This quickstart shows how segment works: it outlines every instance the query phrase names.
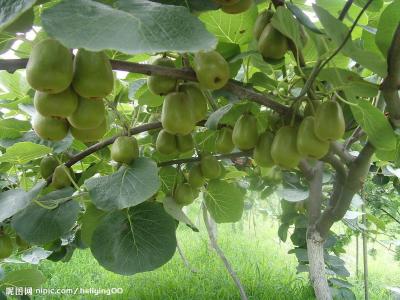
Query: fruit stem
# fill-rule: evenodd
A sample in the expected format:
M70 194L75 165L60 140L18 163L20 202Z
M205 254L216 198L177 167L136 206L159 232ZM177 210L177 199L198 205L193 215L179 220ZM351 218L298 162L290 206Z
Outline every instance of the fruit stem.
M335 96L341 101L346 104L350 105L351 106L357 106L359 105L348 101L342 97L335 91L334 92Z

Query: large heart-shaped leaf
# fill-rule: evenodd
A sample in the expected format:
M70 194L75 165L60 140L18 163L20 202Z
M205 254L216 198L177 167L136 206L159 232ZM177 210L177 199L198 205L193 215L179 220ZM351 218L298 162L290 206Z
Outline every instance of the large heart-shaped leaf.
M21 142L15 144L6 150L6 153L0 157L0 162L9 162L15 164L24 164L36 159L40 158L51 152L50 148L43 145L40 145L29 142Z
M35 4L36 0L1 0L0 3L0 31L9 25L26 11L28 10Z
M139 158L133 162L130 166L123 166L115 173L107 176L90 178L84 182L89 191L90 196L95 205L102 210L106 210L121 209L137 205L145 201L155 194L160 187L160 183L157 166L155 162L147 158Z
M37 288L41 286L46 280L46 278L40 270L34 269L23 269L19 270L13 271L6 273L5 277L3 280L2 284L8 287L10 286L14 288L15 287L26 287Z
M48 34L56 38L69 48L83 48L94 51L106 49L111 49L130 54L149 52L151 53L168 51L189 52L213 49L216 45L216 38L206 30L203 24L184 7L170 5L166 5L144 0L121 0L117 2L115 8L89 0L64 0L59 4L43 12L42 17L42 23L45 30Z
M175 233L176 227L176 223L165 211L161 204L147 202L125 210L112 212L105 216L95 231L92 239L91 250L94 256L103 267L110 271L124 275L132 275L136 273L150 271L155 269L161 266L170 260L174 254L177 245Z
M400 1L395 1L386 7L382 13L380 17L376 35L375 36L375 41L377 45L381 51L386 58L389 49L392 42L395 31L400 21Z
M396 149L396 136L389 122L382 112L377 108L367 101L357 100L353 100L357 105L350 106L353 114L357 122L361 127L367 134L369 139L376 149L386 151L391 151Z
M34 186L31 190L27 192L21 189L15 189L0 193L0 223L6 219L14 215L25 208L29 203L33 199L38 195L41 190L45 185L45 181L41 181Z
M218 223L224 223L235 222L240 220L243 213L244 205L244 191L238 187L235 183L229 183L225 181L217 180L211 180L208 185L205 199L206 205L213 219Z
M184 6L190 9L191 10L197 11L201 11L214 10L219 8L219 7L215 1L211 0L150 0L150 1L164 4L173 5Z
M79 204L74 201L68 201L59 205L54 209L47 209L35 203L32 203L19 213L12 218L12 225L18 235L24 240L31 243L41 245L52 241L67 233L73 226L77 219L80 208ZM65 188L65 189L52 192L41 198L37 201L47 202L53 200L55 201L69 197L73 194L74 189L70 188Z
M353 43L351 38L347 40L344 46L341 50L341 53L351 58L365 67L371 70L376 73L381 77L385 77L387 73L385 60L377 53L373 52L360 48L357 44ZM328 11L317 5L313 5L314 10L318 17L325 30L326 34L331 38L338 48L342 44L347 35L350 29L343 23L330 14Z
M247 44L252 40L253 36L253 25L257 16L257 10L255 6L254 6L242 14L227 14L220 10L216 11L210 11L201 15L200 18L205 24L208 30L217 36L220 42L223 42L239 44Z

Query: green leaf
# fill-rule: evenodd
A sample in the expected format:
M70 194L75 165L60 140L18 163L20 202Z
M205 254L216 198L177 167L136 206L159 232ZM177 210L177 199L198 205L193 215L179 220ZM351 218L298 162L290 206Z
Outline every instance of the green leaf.
M159 171L159 175L161 183L161 187L164 192L165 193L169 193L173 188L178 175L178 170L175 168L171 166L166 166L168 167L161 167Z
M30 201L36 197L45 185L45 181L41 181L35 185L31 190L27 192L21 189L10 190L0 193L0 223L24 209L26 208Z
M369 69L377 74L382 77L385 77L387 73L386 64L385 60L381 56L376 53L363 49L359 47L349 38L340 52L351 58L365 67ZM334 17L327 11L321 7L313 5L314 10L318 17L325 30L327 35L333 40L337 47L339 47L345 39L349 31L348 27L340 21Z
M376 227L381 230L384 231L386 230L386 225L384 221L371 214L367 213L366 216L367 220L372 223L375 224Z
M72 135L68 134L67 137L60 141L55 142L41 139L34 131L29 131L25 133L24 133L22 137L15 139L0 139L0 146L7 148L21 142L31 142L35 144L39 144L51 148L53 153L61 153L67 150L71 145L73 141Z
M208 129L212 130L216 130L218 127L219 122L224 115L230 111L233 106L233 103L230 103L220 108L211 114L208 118L205 125Z
M384 56L387 57L390 46L392 42L395 31L400 21L400 1L395 1L387 6L380 16L377 32L375 36L375 41L378 47Z
M3 54L9 50L15 41L16 39L15 35L12 35L6 32L0 32L0 54Z
M322 33L315 25L310 19L299 7L292 3L288 2L287 1L286 5L288 8L297 19L299 22L312 31L318 34L322 34Z
M282 223L279 227L278 231L278 235L280 239L282 242L286 242L287 238L288 231L290 224L286 223Z
M139 101L139 105L143 106L144 105L148 106L149 107L158 107L162 105L163 103L164 98L160 96L156 95L155 95L152 93L147 89L146 90L138 99Z
M81 229L81 238L83 242L86 246L90 246L92 240L93 234L95 230L100 223L103 217L105 216L106 212L103 211L98 209L91 203L86 206L86 210L84 214L80 217Z
M116 172L107 176L91 178L85 181L85 184L88 189L90 197L96 206L103 210L121 209L137 205L147 200L159 190L160 186L160 181L158 175L158 171L156 163L152 160L147 158L139 158L130 165L128 166L123 166Z
M31 127L30 122L26 121L24 121L12 118L8 118L10 119L4 119L0 120L0 139L14 139L20 137L21 137L22 133L27 131L31 129Z
M361 76L356 73L349 70L337 68L324 68L317 77L321 80L329 82L334 88L339 89L344 91L348 94L354 95L356 97L373 97L377 95L379 90L379 86L370 82L363 80Z
M243 213L244 205L244 192L234 183L229 183L225 181L217 180L213 180L208 183L205 199L205 202L208 210L213 219L218 223L223 223L236 222L240 220Z
M363 130L367 133L369 139L374 147L380 150L389 151L393 151L396 147L396 136L389 122L382 112L377 108L367 101L359 100L353 100L353 104L354 103L358 105L351 105L350 107L354 117Z
M9 25L21 15L26 11L28 10L35 4L36 0L1 0L0 3L0 31L1 31Z
M220 42L225 42L238 44L243 45L248 43L252 40L253 36L253 25L257 17L258 13L256 6L252 6L250 9L243 13L239 14L225 14L222 10L210 11L206 13L200 14L200 20L204 22L207 29L217 37Z
M58 207L54 209L47 209L35 203L32 203L23 210L13 217L11 224L21 238L26 241L34 244L41 245L52 241L66 234L71 230L77 219L80 208L79 204L74 201L68 201L58 205ZM70 197L74 193L74 188L65 188L65 189L54 191L40 198L38 201L43 202L57 201L57 200Z
M176 201L171 197L165 197L163 201L163 205L166 212L177 221L184 223L194 230L195 232L199 231L197 227L195 225L182 210L183 206L176 203Z
M383 6L383 0L373 0L369 6L368 5L367 11L371 11L376 12L380 11L380 10ZM361 8L362 8L367 4L368 0L355 0L353 3Z
M201 50L212 50L216 45L216 39L204 28L203 24L184 7L160 4L144 0L121 0L117 2L117 9L89 0L65 0L57 5L44 11L42 15L42 23L46 32L59 40L66 46L70 48L83 48L94 51L106 49L112 49L131 54L148 52L152 53L168 51L185 52L195 52Z
M103 267L112 272L124 275L131 275L142 272L151 271L161 266L170 260L174 255L177 243L175 234L176 226L175 222L164 210L163 205L156 203L146 202L131 208L120 211L114 211L105 216L94 232L91 247L92 254Z
M24 269L20 270L13 271L6 273L5 277L2 281L2 285L3 284L8 287L26 287L37 288L41 286L46 280L46 278L40 270L34 269Z
M280 198L290 202L299 202L305 200L309 197L309 191L300 189L285 187L281 186L281 187L277 189L276 193Z
M6 153L0 157L0 162L8 162L16 164L24 164L36 159L39 159L47 154L51 153L51 149L45 146L36 144L29 142L21 142L15 144L9 148L6 149Z
M0 99L13 100L17 98L24 98L30 100L30 97L26 97L26 93L29 91L30 87L27 82L22 72L18 71L11 74L6 71L0 71L0 76L1 88L5 90L5 93L0 93ZM0 105L4 107L4 105Z
M190 10L197 11L206 11L216 9L220 8L219 7L213 0L200 0L202 1L196 0L151 0L149 1L156 2L171 5L176 5L188 7Z
M284 35L291 39L300 50L304 47L304 43L302 41L300 34L300 26L297 20L293 16L290 10L281 6L279 6L276 11L271 21L272 25Z

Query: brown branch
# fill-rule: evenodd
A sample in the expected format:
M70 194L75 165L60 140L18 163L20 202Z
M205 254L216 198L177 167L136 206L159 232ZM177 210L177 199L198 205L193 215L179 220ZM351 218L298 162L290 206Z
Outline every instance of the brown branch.
M371 157L374 153L375 149L369 142L363 148L357 158L350 164L347 179L343 185L343 189L339 199L334 206L327 208L323 213L317 223L316 228L322 237L326 237L332 225L337 221L341 220L347 211L354 196L362 187L369 170Z
M332 191L328 204L328 207L333 208L336 204L342 195L343 187L347 179L347 175L348 171L346 167L340 159L336 156L330 153L322 159L325 162L331 165L334 169L336 173Z
M114 136L108 139L95 144L82 151L76 155L72 157L64 164L66 167L70 167L90 155L112 144L118 137L124 135L128 135L127 134L122 134ZM162 127L160 122L155 122L153 123L149 123L132 128L129 132L130 135L134 135L140 133L152 130L161 128ZM46 180L49 185L52 180L52 176L49 176Z
M322 162L317 162L314 168L314 173L312 177L309 181L309 190L308 207L307 212L308 210L308 220L310 225L314 225L317 221L321 214L322 194L323 164Z
M142 64L117 60L111 60L111 63L114 70L127 71L127 72L136 73L147 75L158 75L171 77L191 81L197 81L196 75L192 69L184 68L180 69L146 64ZM272 98L256 91L252 88L244 85L241 82L231 79L223 89L230 92L243 99L247 99L256 102L284 115L291 115L292 111L290 108L276 101ZM27 63L27 59L12 59L8 60L0 60L0 70L6 70L9 72L13 72L19 69L25 68Z
M158 163L158 166L161 167L173 165L178 165L187 163L200 161L202 159L199 157L190 157L192 158L180 159L179 159L168 161ZM247 157L251 156L253 154L252 153L248 151L246 152L236 152L227 154L217 155L213 156L218 159L218 160L230 158Z
M224 264L225 268L228 270L229 274L232 278L239 290L240 294L242 300L247 300L248 298L245 291L243 286L239 278L222 250L219 246L216 239L210 224L209 221L208 212L206 206L204 202L202 202L203 219L205 224L210 241L212 246Z
M338 142L332 142L330 146L330 151L334 154L338 156L345 164L349 164L353 162L355 158L355 157L348 152L347 149L344 148L344 145Z

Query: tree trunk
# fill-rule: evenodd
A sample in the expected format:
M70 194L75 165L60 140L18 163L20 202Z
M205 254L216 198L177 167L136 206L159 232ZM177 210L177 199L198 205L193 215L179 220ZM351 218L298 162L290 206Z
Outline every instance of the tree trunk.
M319 300L332 300L330 289L328 284L325 271L324 252L323 246L324 240L317 231L313 230L309 228L307 235L307 249L309 261L309 269L310 279L313 286L316 297Z

